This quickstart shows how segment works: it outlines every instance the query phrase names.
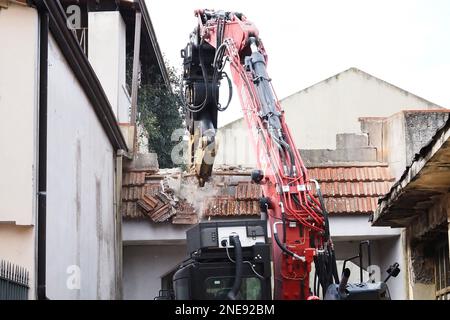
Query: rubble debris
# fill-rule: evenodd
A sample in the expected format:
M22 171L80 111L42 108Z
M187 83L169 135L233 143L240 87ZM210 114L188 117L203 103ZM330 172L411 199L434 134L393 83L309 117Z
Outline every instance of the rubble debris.
M169 197L160 191L158 194L154 196L150 194L146 193L144 195L137 203L140 209L144 211L145 215L155 222L162 222L167 220L176 213L175 208L172 207Z
M181 200L183 201L179 201L176 207L176 215L173 217L172 222L174 224L197 224L199 221L198 216L196 212L194 207L190 203L185 200Z
M250 182L250 169L239 167L222 166L217 169L203 188L199 188L195 177L185 174L179 169L168 169L155 172L128 172L124 174L122 198L122 211L124 218L139 219L149 219L154 222L159 223L169 221L174 224L196 224L204 217L247 216L255 216L260 215L259 200L262 195L261 187Z

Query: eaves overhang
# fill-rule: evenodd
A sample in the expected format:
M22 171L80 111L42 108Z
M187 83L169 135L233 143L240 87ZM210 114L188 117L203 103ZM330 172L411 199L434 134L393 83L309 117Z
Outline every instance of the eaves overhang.
M377 210L374 213L372 222L374 226L408 227L416 217L427 212L432 205L443 195L449 193L450 189L450 117L443 127L439 129L427 145L421 149L399 179L385 196L380 198Z

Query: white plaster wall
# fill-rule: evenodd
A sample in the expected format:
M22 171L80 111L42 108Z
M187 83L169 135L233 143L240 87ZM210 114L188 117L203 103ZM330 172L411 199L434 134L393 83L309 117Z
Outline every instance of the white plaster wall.
M157 245L155 246L149 245L143 246L124 246L124 252L123 281L124 299L129 300L137 300L142 299L151 300L155 298L161 288L161 278L171 271L187 257L185 245Z
M407 284L406 279L407 273L401 249L402 245L400 236L390 236L371 240L371 264L379 268L379 272L377 281L383 281L387 276L386 270L391 265L397 261L400 265L401 273L395 278L391 278L387 283L392 300L403 300L407 299ZM343 260L358 255L360 241L367 240L363 237L348 241L344 241L338 240L334 242L336 255L338 262L338 274L341 275L343 263ZM353 260L355 264L351 269L351 274L350 281L356 283L360 282L359 263L359 259ZM366 266L367 262L367 247L363 247L363 265ZM363 281L367 281L368 277L368 273L364 270L363 275Z
M398 236L401 234L401 229L386 227L373 227L369 221L369 216L365 215L343 215L335 214L330 216L329 220L330 226L330 231L333 239L342 240L350 240L363 238L368 239L378 239L383 237Z
M126 27L119 11L110 11L106 12L88 12L88 54L89 60L95 71L103 87L119 123L129 123L129 101L123 87L126 82Z
M218 149L217 155L215 159L215 164L219 165L223 164L228 165L243 165L247 167L256 167L257 163L256 151L254 149L252 142L250 138L245 120L243 118L236 120L219 129L217 133Z
M351 69L325 81L283 99L281 103L286 113L286 119L299 149L336 149L335 139L336 133L360 133L359 117L375 117L388 116L404 109L428 109L437 108L437 106L429 103L372 77L356 69Z
M400 178L404 171L406 166L410 164L407 162L413 159L407 159L406 154L405 119L403 113L398 113L388 118L383 125L383 135L385 138L383 141L383 154L385 155L383 160L389 164L389 169L391 173L396 180Z
M144 220L124 220L122 226L122 238L125 245L138 244L150 244L154 245L159 244L186 244L186 231L193 227L190 225L176 225L169 223L153 223L146 219Z
M346 257L350 257L358 254L358 246L360 241L367 240L371 240L372 244L372 262L380 267L382 281L387 277L386 271L391 264L397 261L400 265L401 272L397 278L389 280L388 284L392 298L400 300L407 299L407 276L406 253L403 249L403 242L402 229L398 228L382 227L373 227L368 220L368 216L356 216L349 215L345 216L335 215L330 215L330 231L336 246L336 251L340 260Z
M0 222L12 222L18 225L33 225L36 189L35 181L36 177L37 113L38 81L38 53L39 27L37 10L31 8L20 6L10 3L8 8L0 10L0 150Z
M47 294L50 299L115 299L115 265L114 204L114 151L87 97L80 86L53 38L49 38L48 83L48 179L47 204ZM79 289L76 280L80 278Z
M280 102L285 112L286 121L290 129L297 149L336 149L336 133L361 133L358 117L387 117L402 110L429 109L435 109L440 107L426 101L355 69L350 69L337 75L283 99ZM251 166L256 163L250 140L241 132L246 132L246 125L242 118L218 129L224 137L221 141L217 157L216 164L244 165ZM235 133L230 136L230 131Z
M400 266L400 274L395 278L391 277L387 282L391 295L395 299L404 300L408 299L407 294L408 290L407 277L407 268L405 255L407 254L403 249L403 236L398 237L392 237L379 241L379 258L382 280L384 280L388 275L386 271L392 263L398 262Z
M146 220L130 220L123 221L122 232L123 240L125 244L129 244L144 243L148 244L167 243L176 244L185 243L186 239L186 231L193 226L185 225L176 225L165 223L156 224ZM330 215L330 230L333 238L339 241L361 239L379 239L385 237L399 236L402 229L386 227L372 227L369 221L369 217L364 215Z

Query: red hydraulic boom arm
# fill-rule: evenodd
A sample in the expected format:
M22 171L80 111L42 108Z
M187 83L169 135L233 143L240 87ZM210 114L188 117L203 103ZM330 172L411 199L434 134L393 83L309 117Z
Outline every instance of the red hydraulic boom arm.
M225 63L229 62L233 81L237 89L248 130L257 158L258 169L252 173L252 181L262 185L264 197L261 201L262 207L268 219L273 237L274 291L274 299L307 299L316 295L319 287L325 292L326 288L334 282L339 283L337 273L333 245L330 238L327 215L318 183L310 178L293 140L266 69L267 56L257 28L241 13L206 10L197 10L198 26L191 35L191 40L182 52L184 60L185 101L187 108L187 122L191 137L191 168L197 175L202 186L211 174L212 163L204 160L208 157L213 159L216 153L215 134L217 127L217 112L227 108L220 105L218 97L218 88L222 79L226 78L231 89L231 80L223 71ZM309 277L311 270L314 262L317 282L312 292Z

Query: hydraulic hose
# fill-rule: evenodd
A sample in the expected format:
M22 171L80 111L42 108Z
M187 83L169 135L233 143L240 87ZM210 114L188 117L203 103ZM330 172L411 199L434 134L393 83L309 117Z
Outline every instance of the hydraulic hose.
M235 278L234 283L232 288L229 292L227 297L231 300L236 300L237 295L240 289L242 281L242 277L243 257L241 243L238 235L233 235L231 236L230 237L230 244L234 246L235 250L235 263L236 267L235 274Z
M281 243L281 242L278 236L278 232L276 226L276 225L281 224L283 224L283 222L275 222L273 225L273 235L277 244L283 252L287 254L288 255L300 260L305 261L305 258L300 256L293 252L287 249L285 245Z

